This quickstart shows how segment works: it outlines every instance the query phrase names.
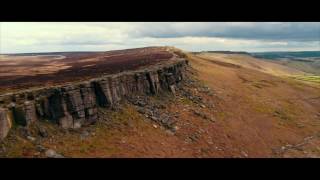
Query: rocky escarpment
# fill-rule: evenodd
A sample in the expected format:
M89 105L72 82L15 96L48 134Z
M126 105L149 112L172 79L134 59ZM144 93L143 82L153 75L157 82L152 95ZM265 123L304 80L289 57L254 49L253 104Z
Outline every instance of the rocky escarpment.
M78 128L95 122L98 118L97 107L110 108L114 108L123 99L140 94L156 94L162 91L166 91L175 92L176 85L184 79L187 60L183 59L176 59L135 71L124 72L117 74L108 75L82 82L72 83L66 85L22 91L15 93L0 95L0 140L6 137L11 127L16 126L28 126L36 121L47 120L53 123L59 124L63 128Z

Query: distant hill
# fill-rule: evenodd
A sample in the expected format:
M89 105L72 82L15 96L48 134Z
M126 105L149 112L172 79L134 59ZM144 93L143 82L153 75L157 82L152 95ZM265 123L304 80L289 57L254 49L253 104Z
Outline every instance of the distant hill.
M241 54L252 55L250 53L243 51L203 51L199 52L193 52L193 54L206 53L214 53L229 54Z
M38 56L55 55L63 55L76 54L74 53L79 54L88 54L92 53L92 54L100 52L101 51L84 51L78 52L74 51L76 52L48 52L32 53L16 53L4 54L0 54L0 55L17 56Z
M320 51L302 51L298 52L269 52L255 53L251 53L252 56L257 58L268 59L273 62L303 71L309 73L320 75Z
M251 55L258 58L271 59L281 59L286 58L293 59L310 58L320 58L320 51L300 51L298 52L264 52L254 53L250 53Z

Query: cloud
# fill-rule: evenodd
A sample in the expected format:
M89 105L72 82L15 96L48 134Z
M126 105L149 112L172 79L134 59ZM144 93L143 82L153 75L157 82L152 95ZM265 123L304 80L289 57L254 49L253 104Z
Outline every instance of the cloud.
M263 22L203 22L110 22L106 23L98 22L62 22L56 23L52 22L26 23L13 22L11 23L0 23L0 53L37 52L64 51L102 51L150 46L175 46L182 49L191 51L212 50L256 51L283 50L320 50L320 23L278 22L271 22L267 23Z
M314 41L320 39L320 23L316 22L302 22L298 23L296 22L289 23L273 22L259 22L251 23L247 22L243 23L231 23L217 22L211 23L193 22L189 22L185 23L154 23L150 25L139 26L135 34L136 36L140 37L169 38L184 37L188 36L203 37L215 37L230 38L245 39L274 40L281 40L304 41Z

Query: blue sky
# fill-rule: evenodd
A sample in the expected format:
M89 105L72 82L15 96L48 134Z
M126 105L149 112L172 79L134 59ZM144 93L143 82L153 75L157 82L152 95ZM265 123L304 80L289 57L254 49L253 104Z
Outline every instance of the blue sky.
M320 50L320 22L135 22L114 22L110 23L106 22L31 22L0 22L0 53L50 52L65 51L102 51L131 48L150 46L174 46L189 51L225 50L238 51L258 52L265 51L293 51Z

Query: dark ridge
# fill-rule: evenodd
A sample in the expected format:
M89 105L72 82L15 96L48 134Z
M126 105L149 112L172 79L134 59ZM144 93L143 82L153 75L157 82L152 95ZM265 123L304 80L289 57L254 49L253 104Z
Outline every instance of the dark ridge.
M258 58L271 59L277 59L286 58L291 59L308 58L313 58L320 57L320 51L297 51L295 52L265 52L249 53L253 56Z
M252 55L250 53L243 51L203 51L199 52L192 52L193 54L208 53L215 53L230 54L239 54Z
M80 55L83 54L93 54L102 52L104 51L78 51L80 52L76 51L71 51L69 52L47 52L31 53L12 53L0 54L0 55L17 56L29 56L46 55L68 55L76 53Z
M68 55L75 54L75 53L80 55L83 54L87 54L104 53L113 53L125 51L133 51L147 49L158 48L162 48L162 46L150 46L146 47L140 47L136 48L122 49L117 50L101 51L70 51L52 52L39 52L21 53L5 53L1 54L0 52L0 55L6 55L11 56L9 55L16 56L28 56L45 55Z

